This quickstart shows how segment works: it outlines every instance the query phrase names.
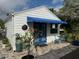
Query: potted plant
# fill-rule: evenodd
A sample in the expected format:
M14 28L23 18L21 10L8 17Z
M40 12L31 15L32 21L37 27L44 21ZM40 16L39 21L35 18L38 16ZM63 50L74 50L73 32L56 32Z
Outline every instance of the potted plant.
M25 33L25 35L23 37L23 42L25 42L27 50L28 50L28 54L27 55L22 57L22 59L34 59L34 56L30 54L31 46L32 46L31 42L33 39L33 34L29 28Z
M27 55L22 57L22 59L34 59L34 56L30 54L31 46L31 40L32 40L31 36L28 36L28 33L25 33L26 40L25 40L27 51L28 49L28 54Z

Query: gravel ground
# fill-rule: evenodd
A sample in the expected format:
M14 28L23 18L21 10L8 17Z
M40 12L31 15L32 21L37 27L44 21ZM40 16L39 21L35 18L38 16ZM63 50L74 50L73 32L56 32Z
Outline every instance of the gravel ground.
M78 47L70 45L69 43L53 44L54 43L52 43L50 44L46 45L48 46L41 47L37 47L37 52L35 48L31 51L31 55L32 53L35 57L35 59L58 59L67 54L77 49ZM7 51L5 50L7 49L2 49L0 46L0 59L5 59L3 58L8 59L20 59L24 56L27 55L27 50L25 50L22 52L13 52L13 50Z

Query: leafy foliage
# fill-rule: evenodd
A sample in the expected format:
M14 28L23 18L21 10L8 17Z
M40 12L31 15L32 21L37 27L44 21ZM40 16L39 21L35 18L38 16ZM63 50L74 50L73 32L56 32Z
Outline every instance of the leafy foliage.
M76 33L74 32L79 33L79 25L78 27L79 23L79 6L73 5L72 4L68 6L63 6L65 7L61 8L57 16L61 19L67 22L68 24L65 26L68 31L71 32L72 32Z
M65 0L65 6L60 9L59 12L55 12L55 14L62 20L67 22L67 25L64 25L65 28L68 34L69 33L75 34L75 37L78 33L79 34L79 0L77 3L78 3L77 5L76 2L73 2L76 0ZM53 10L50 11L54 12Z
M0 25L1 29L4 29L5 27L4 22L1 18L0 21Z

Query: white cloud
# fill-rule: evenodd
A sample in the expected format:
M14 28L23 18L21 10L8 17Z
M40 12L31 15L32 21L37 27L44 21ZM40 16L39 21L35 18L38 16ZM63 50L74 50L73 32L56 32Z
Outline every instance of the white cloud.
M52 0L52 5L53 3L55 5L54 9L57 10L63 7L64 6L63 3L64 5L64 0Z
M24 10L25 9L29 7L24 5L26 5L26 2L30 1L28 0L0 0L0 11L1 9L8 12L10 11L14 11L14 8L17 8L17 6L25 6ZM52 0L52 3L55 4L60 1L64 1L62 0Z
M57 3L57 0L53 0L52 2L53 4Z
M0 0L0 9L4 10L5 11L13 11L13 9L17 6L21 5L21 6L26 4L24 3L28 0Z
M15 11L15 7L16 8L19 6L24 6L28 0L0 0L0 18L5 19L6 17L6 13L10 12L14 12Z
M28 7L29 3L28 3L30 0L0 0L0 17L4 18L3 17L3 13L5 16L5 12L11 12L16 10L14 9L19 9L21 5L21 8L23 5L23 9L27 9L29 6ZM60 1L64 1L62 0L52 0L52 4L55 4ZM31 1L31 2L35 2L32 0ZM57 9L59 7L58 5ZM2 13L2 17L1 15ZM37 0L37 1L38 1L39 0ZM49 2L49 4L50 4L50 3ZM2 10L2 11L1 12L1 10Z
M65 0L52 0L52 3L55 4L59 2L63 2Z
M60 8L61 9L63 6L58 7L60 6L56 7L58 8L54 8L54 11L55 9L58 13Z

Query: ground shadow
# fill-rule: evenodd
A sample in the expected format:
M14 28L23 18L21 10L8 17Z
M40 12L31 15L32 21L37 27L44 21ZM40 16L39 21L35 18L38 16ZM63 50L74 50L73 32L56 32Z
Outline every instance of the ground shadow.
M74 51L73 51L70 53L60 58L61 59L79 59L79 48L77 49Z
M32 55L25 55L27 56L23 56L22 59L34 59L34 56Z
M60 59L76 59L77 57L79 57L79 48L74 51L73 50L74 47L73 48L71 48L72 47L72 45L69 45L60 49L57 49L57 50L51 50L49 52L41 56L37 56L37 57L35 57L35 59L59 59L59 54L62 54L66 56L61 57ZM68 50L70 50L68 54L66 52L68 52ZM65 52L62 51L65 49ZM68 50L66 50L67 48ZM63 52L63 53L60 52ZM76 52L78 52L76 53ZM68 57L69 56L69 58ZM73 57L72 56L73 56ZM73 58L74 57L74 58ZM79 58L78 59L79 59Z
M64 47L56 50L54 49L52 49L47 53L43 55L34 57L34 59L79 59L79 48L76 46L74 46L70 44L70 45Z

